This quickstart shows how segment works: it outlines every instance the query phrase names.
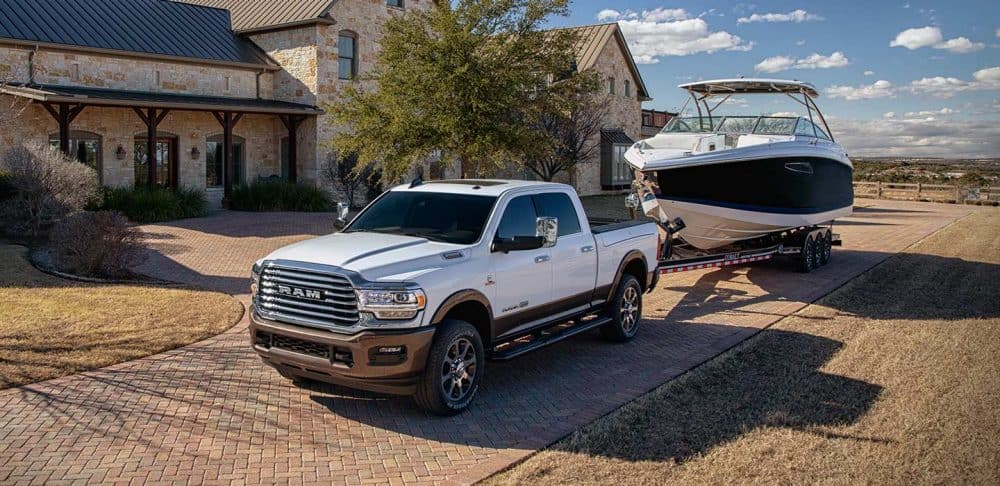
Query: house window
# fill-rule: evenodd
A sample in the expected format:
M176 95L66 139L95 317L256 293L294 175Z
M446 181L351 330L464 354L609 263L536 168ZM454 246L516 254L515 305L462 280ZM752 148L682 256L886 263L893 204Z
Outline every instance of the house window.
M95 170L100 180L102 174L102 148L101 137L95 133L80 131L71 131L69 142L69 153L72 158ZM59 133L54 133L49 135L49 144L54 150L59 150L60 146Z
M609 92L607 92L611 95L615 95L616 93L616 87L615 85L616 81L614 77L610 77L608 81L608 86Z
M651 113L647 112L643 112L642 115L642 125L645 126L653 126L652 115Z
M386 5L390 7L400 8L404 8L404 0L387 0Z
M630 137L620 130L602 130L601 143L601 184L604 189L621 189L629 186L634 178L633 173L624 156L626 152L634 142Z
M223 187L225 183L224 149L223 134L207 137L206 160L206 187L212 188ZM232 156L234 165L233 184L238 185L244 183L245 147L245 141L242 137L233 136L232 147Z
M338 42L338 53L339 63L338 67L339 75L339 79L346 80L350 80L355 78L357 70L357 37L353 32L343 31L339 33Z
M624 83L624 97L626 98L630 98L631 96L631 85L629 80L625 80Z

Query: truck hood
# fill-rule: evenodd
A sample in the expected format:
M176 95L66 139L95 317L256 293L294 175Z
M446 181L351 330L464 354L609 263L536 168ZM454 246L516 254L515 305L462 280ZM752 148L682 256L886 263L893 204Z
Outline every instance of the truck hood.
M462 246L431 241L417 237L366 232L339 233L303 241L277 250L268 255L264 260L288 260L335 266L358 273L368 281L405 281L436 270L448 264L453 264L468 258L468 251L464 251ZM445 260L441 254L457 250L462 252L462 257Z

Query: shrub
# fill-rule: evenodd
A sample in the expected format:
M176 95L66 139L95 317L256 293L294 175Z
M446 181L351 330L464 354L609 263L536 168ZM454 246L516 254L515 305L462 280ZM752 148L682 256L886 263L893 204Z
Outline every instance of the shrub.
M87 211L73 214L65 218L54 227L50 236L53 253L53 261L60 270L83 276L106 277L126 277L131 275L130 268L140 263L144 256L142 249L140 232L132 226L123 214L113 211L103 211L91 212Z
M0 160L0 171L6 173L5 180L10 192L0 203L0 221L7 230L15 234L37 235L44 229L69 214L81 210L97 198L99 185L96 171L47 146L33 144L13 148L7 151Z
M180 189L172 190L160 188L135 187L137 188L109 188L104 190L101 209L119 211L133 221L142 224L153 223L186 218L203 216L206 212L207 205L204 194L200 191L191 189Z
M309 186L302 186L285 182L258 182L247 185L241 185L234 188L230 203L230 208L235 210L250 211L284 211L317 212L330 211L332 206L330 198L323 190Z

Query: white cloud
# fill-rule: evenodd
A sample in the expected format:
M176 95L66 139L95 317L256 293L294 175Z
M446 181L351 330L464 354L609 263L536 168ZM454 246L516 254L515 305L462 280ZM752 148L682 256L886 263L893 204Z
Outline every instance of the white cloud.
M825 91L832 98L841 98L850 101L882 98L895 96L896 89L888 80L879 80L870 85L864 85L856 87L848 86L840 86L836 85L828 87Z
M920 28L915 28L907 29L899 33L890 43L890 47L903 47L912 50L928 47L945 50L955 53L966 53L978 51L984 48L985 44L970 41L967 37L959 37L947 40L944 40L940 28L936 27L927 26Z
M784 56L777 56L766 58L755 66L755 70L760 72L771 73L792 69L822 69L842 67L849 65L849 60L842 52L838 51L826 56L816 53L800 59L795 59Z
M777 117L798 117L799 115L798 113L787 111L781 111L783 112L778 112L772 113L768 116Z
M958 93L968 91L991 90L1000 89L1000 66L978 70L973 73L973 79L968 81L953 77L936 76L932 77L927 77L911 82L908 89L915 94L927 94L941 98L950 98Z
M889 156L944 157L950 158L963 157L975 158L982 157L997 157L1000 152L1000 126L995 121L983 120L957 120L928 118L916 119L843 120L827 117L837 141L853 156Z
M621 17L622 15L619 11L611 9L600 10L596 16L599 21L604 22L615 20Z
M867 70L862 74L865 76L871 76L875 74L875 72L871 70Z
M598 13L598 19L602 21L617 21L638 64L656 64L661 56L682 56L700 53L711 53L723 50L748 51L752 49L754 44L725 31L712 32L707 22L701 18L692 18L684 9L672 9L659 8L651 10L645 10L640 13L629 11L604 10Z
M896 116L895 112L891 112L891 111L883 114L883 118L890 119L895 117Z
M819 15L811 14L802 9L798 9L787 13L777 13L753 14L748 17L740 17L736 22L740 24L758 22L792 22L799 23L807 21L821 21L825 19Z
M996 37L1000 38L1000 27L998 27L995 33Z
M806 40L799 40L795 42L797 46L802 46L806 44Z
M915 112L907 112L903 115L907 118L923 118L941 116L948 116L960 113L960 110L956 110L946 107L939 110L931 110Z

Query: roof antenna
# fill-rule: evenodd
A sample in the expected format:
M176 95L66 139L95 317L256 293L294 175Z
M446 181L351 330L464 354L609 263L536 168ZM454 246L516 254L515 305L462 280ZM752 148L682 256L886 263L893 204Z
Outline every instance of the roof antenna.
M416 169L416 177L412 181L409 188L414 188L419 186L423 184L423 175L424 171L422 166L418 166Z

